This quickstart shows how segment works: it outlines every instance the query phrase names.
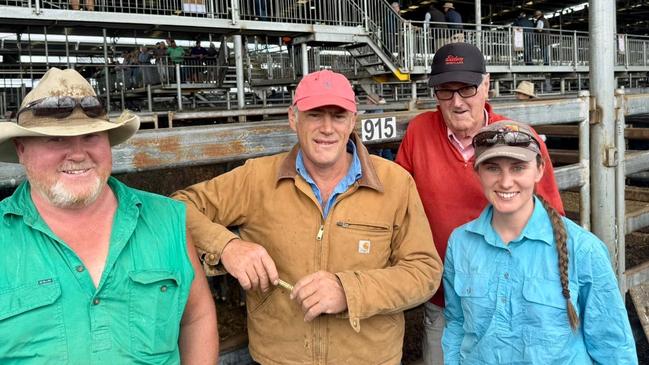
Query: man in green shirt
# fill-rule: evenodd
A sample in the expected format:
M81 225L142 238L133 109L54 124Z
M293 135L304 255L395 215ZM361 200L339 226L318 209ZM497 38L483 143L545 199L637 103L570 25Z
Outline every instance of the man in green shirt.
M170 43L168 48L167 46L167 54L174 64L181 64L183 63L185 52L183 47L177 46L175 41L170 39L169 43Z
M110 176L112 167L111 146L124 142L136 132L139 126L139 117L125 111L117 120L110 120L89 83L74 70L62 70L52 68L25 98L17 115L17 122L0 122L0 161L22 163L28 177L10 197L0 203L0 290L0 364L215 364L218 356L218 339L215 309L208 286L185 228L185 207L167 198L129 188Z

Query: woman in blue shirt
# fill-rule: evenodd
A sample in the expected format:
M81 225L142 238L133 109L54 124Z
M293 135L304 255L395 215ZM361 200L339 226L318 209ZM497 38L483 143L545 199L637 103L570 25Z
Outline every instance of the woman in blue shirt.
M446 301L445 314L447 323L442 340L445 364L638 364L635 346L626 311L611 266L606 246L595 236L559 214L534 194L534 186L542 177L544 165L536 135L527 125L510 121L504 121L484 127L474 138L475 169L489 204L478 218L456 229L449 238L443 281Z

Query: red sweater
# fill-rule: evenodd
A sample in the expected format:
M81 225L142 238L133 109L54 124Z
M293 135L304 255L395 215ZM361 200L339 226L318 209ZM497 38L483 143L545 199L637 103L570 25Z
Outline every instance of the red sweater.
M441 112L434 111L421 113L411 120L402 141L395 161L410 172L416 183L430 226L438 253L444 259L450 233L457 227L478 217L488 203L473 168L474 157L466 163L458 150L451 144ZM541 142L541 151L546 162L544 174L536 189L537 194L543 196L559 213L564 214L563 206L556 183L553 170L545 143ZM485 104L490 124L508 118L493 113L490 104ZM441 286L430 301L444 307L444 294Z

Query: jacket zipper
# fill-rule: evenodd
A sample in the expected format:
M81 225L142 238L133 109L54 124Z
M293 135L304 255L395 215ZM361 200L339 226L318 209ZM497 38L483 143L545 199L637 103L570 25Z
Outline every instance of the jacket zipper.
M324 231L324 226L325 225L321 224L317 234L316 239L317 241L321 241L323 237Z
M343 228L357 229L369 231L388 231L389 229L390 228L384 226L361 223L353 223L341 221L337 221L336 225Z

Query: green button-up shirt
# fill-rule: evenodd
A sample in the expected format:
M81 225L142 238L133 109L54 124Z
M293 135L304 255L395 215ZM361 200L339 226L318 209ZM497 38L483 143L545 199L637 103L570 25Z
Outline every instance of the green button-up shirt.
M99 285L95 287L90 275L76 253L56 236L39 215L30 196L30 184L22 183L12 196L0 202L0 330L0 364L179 364L178 339L181 319L194 275L186 248L184 205L167 198L129 188L111 177L108 183L118 200L106 263Z

